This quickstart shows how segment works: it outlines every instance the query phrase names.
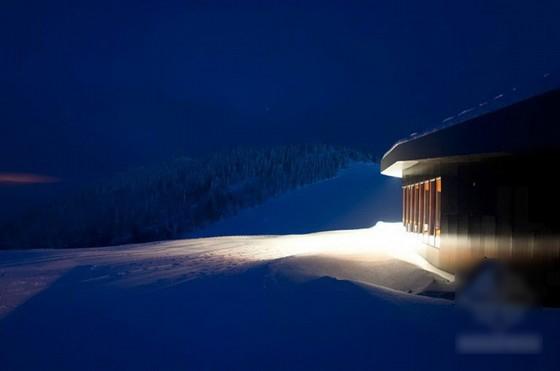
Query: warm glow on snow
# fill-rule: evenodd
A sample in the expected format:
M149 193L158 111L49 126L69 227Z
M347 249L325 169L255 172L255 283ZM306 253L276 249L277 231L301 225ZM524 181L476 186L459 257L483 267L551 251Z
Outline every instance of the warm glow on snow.
M380 262L395 259L409 263L436 274L449 281L453 281L453 276L432 266L418 253L423 244L412 234L406 232L400 223L378 223L374 227L362 229L331 231L298 235L264 236L234 236L178 240L100 248L53 250L36 250L21 262L21 252L4 252L1 267L6 274L0 278L0 287L9 291L10 302L0 307L0 318L33 296L47 288L66 273L73 269L86 266L91 268L91 280L105 280L111 284L127 286L143 285L158 282L182 282L198 278L209 273L218 273L242 268L254 262L265 261L295 256L307 256L316 255L345 258L362 262Z
M401 223L390 223L378 222L374 227L364 229L332 231L300 235L295 235L272 237L268 237L260 241L261 247L255 251L254 258L265 259L272 259L295 255L318 254L351 256L365 260L377 260L391 258L398 259L415 265L425 270L435 273L448 280L453 282L454 276L433 266L424 259L420 253L423 245L413 234L407 233Z

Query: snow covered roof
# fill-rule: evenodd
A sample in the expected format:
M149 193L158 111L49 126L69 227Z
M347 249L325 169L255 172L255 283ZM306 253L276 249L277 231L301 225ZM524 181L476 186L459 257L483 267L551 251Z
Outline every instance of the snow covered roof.
M396 143L383 157L381 161L381 172L385 175L402 177L402 171L423 160L451 158L455 160L473 156L478 157L493 156L498 154L509 155L525 153L560 152L560 89L556 89L466 121L416 137Z

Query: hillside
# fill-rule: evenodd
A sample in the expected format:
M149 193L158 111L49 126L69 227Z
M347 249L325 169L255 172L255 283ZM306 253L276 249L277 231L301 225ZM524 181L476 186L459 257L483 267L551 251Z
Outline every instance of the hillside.
M398 179L382 176L379 172L379 166L372 163L356 162L339 171L332 179L317 182L291 190L269 199L257 206L244 209L235 215L212 224L205 228L185 236L191 237L203 237L229 235L257 235L307 233L330 230L365 228L373 226L378 220L395 221L400 220L400 183Z
M32 209L22 217L0 225L0 248L69 248L141 242L175 238L184 233L193 232L218 220L234 215L242 209L255 206L272 197L307 184L334 177L343 168L354 161L369 161L369 155L358 151L323 145L303 145L263 148L235 149L195 159L181 158L144 168L134 169L104 181L87 185L76 191Z

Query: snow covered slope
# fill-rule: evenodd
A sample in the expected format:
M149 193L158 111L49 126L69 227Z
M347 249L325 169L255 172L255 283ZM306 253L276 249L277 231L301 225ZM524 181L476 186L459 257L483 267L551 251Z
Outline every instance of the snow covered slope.
M298 262L296 271L313 271L315 275L329 275L342 278L359 280L359 265L342 272L323 258L332 257L343 258L346 263L361 262L367 265L398 261L399 266L410 265L411 271L424 272L419 276L415 274L404 279L416 278L416 282L402 283L402 272L386 275L390 270L360 280L366 283L407 291L420 292L432 283L433 279L448 281L453 280L452 276L431 266L414 250L415 244L401 233L401 225L380 223L374 227L365 229L333 231L301 235L267 236L236 236L179 240L101 248L45 250L0 251L0 318L37 293L47 288L68 272L78 267L88 266L91 270L89 279L105 281L118 278L118 282L128 286L151 284L155 282L180 282L197 278L204 273L216 273L233 270L251 263L285 258L295 256L321 256L319 260L312 259L302 266Z
M235 216L222 220L188 236L197 237L236 235L258 235L300 233L307 233L320 231L372 227L378 220L395 221L400 220L400 180L380 175L378 165L371 163L355 163L339 173L335 178L309 185L282 195L253 208L243 210Z
M414 243L398 224L378 224L373 228L302 235L204 238L95 249L0 251L0 357L2 370L89 370L294 369L369 369L449 370L457 368L484 370L554 369L560 364L558 310L533 310L522 319L521 330L542 340L542 348L528 355L475 355L457 353L456 339L471 330L481 331L479 325L470 323L451 301L413 294L449 287L446 275L430 268L413 250Z

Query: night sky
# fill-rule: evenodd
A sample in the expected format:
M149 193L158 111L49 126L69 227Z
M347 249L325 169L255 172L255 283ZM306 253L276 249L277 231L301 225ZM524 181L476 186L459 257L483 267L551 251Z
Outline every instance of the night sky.
M178 155L198 155L234 145L260 145L316 142L362 146L381 154L396 140L413 132L439 125L442 119L511 88L528 85L560 70L560 0L494 1L258 1L133 1L2 1L0 8L0 172L30 172L66 179L102 174Z

